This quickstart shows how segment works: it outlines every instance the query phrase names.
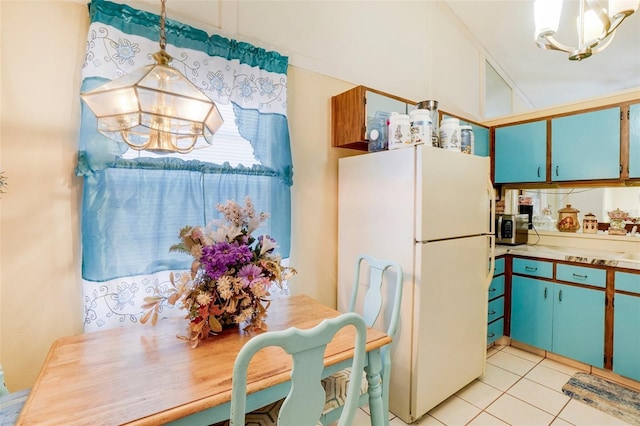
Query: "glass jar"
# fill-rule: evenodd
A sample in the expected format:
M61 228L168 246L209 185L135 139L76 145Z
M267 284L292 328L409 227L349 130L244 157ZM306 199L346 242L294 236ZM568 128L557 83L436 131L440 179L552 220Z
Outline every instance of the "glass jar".
M575 232L580 229L580 224L578 218L579 209L572 208L570 204L567 204L565 208L562 208L558 210L559 217L558 215L557 229L562 232Z
M540 215L534 216L532 220L534 226L539 230L547 231L551 231L555 229L555 221L552 216L552 211L550 205L548 205L547 208L543 209Z

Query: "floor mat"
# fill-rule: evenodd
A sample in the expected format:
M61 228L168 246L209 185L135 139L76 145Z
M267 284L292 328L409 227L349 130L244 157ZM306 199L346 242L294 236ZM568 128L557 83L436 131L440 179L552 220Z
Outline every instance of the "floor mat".
M563 386L562 390L565 394L571 397L633 425L640 425L640 392L609 381L602 378L585 373L577 373Z

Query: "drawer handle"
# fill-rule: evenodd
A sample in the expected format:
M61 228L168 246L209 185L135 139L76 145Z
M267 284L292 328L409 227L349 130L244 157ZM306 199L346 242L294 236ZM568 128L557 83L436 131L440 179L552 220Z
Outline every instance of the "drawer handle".
M492 316L490 315L495 315L496 313L496 311L492 311L487 314L489 315Z
M495 336L495 333L488 333L488 337L490 338Z
M537 267L525 266L525 270L529 271L533 271L534 272L538 270L538 268Z
M491 288L490 287L489 292L493 292L497 291L497 288Z
M573 277L579 279L586 280L588 276L586 275L584 275L573 273Z

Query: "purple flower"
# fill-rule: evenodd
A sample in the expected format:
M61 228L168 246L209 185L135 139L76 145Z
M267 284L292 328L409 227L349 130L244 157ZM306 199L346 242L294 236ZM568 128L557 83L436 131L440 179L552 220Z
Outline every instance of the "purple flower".
M242 281L243 287L247 287L250 284L256 280L263 279L262 268L252 264L249 264L242 267L239 272L238 276Z
M223 242L219 242L212 245L204 246L202 250L202 255L200 262L206 273L212 280L216 280L227 273L230 268L238 268L252 260L252 255L251 250L247 246L234 243Z

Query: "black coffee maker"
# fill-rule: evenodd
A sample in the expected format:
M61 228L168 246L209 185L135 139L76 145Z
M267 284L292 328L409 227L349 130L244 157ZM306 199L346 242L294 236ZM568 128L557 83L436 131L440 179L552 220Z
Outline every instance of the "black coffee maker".
M532 223L533 205L531 204L519 204L519 213L522 214L527 214L528 216L528 229L532 229L533 227Z

